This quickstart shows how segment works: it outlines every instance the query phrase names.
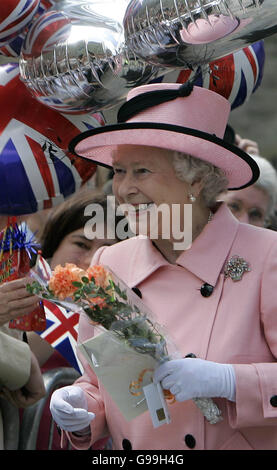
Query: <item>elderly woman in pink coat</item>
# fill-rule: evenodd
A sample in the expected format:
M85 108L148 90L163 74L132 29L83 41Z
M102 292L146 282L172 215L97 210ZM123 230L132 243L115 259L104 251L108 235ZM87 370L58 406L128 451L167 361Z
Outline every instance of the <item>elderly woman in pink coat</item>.
M181 358L169 360L156 368L153 382L158 382L175 396L175 402L170 407L171 423L154 428L148 411L130 421L126 420L83 357L84 375L71 386L60 389L53 394L50 407L55 421L64 430L63 439L70 439L76 448L87 449L100 437L111 436L114 449L173 449L178 450L277 449L277 236L275 232L241 223L232 214L224 203L216 203L218 195L227 188L238 189L254 184L260 174L257 164L242 150L224 142L223 137L230 110L229 102L214 92L194 86L162 83L147 85L133 89L119 112L118 124L88 131L74 139L70 148L78 155L114 169L113 190L119 204L131 204L135 209L128 215L130 224L137 235L110 247L101 247L91 263L109 266L130 288L134 288L168 332L181 354ZM179 226L185 237L191 232L192 244L180 250L180 236L173 226L168 238L163 237L162 223L158 225L157 237L151 238L145 220L145 212L165 203L173 213L174 205L192 207L192 218L180 210ZM221 411L223 419L214 425L207 421L195 403L194 397L210 397ZM80 315L79 342L93 336L93 327L85 316Z

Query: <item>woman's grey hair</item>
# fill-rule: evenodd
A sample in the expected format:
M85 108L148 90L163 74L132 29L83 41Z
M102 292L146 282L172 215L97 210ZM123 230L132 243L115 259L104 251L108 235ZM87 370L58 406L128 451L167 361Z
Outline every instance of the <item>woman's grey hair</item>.
M264 191L268 197L269 201L267 215L268 216L272 215L277 201L277 174L275 169L271 163L266 159L259 155L255 155L251 154L250 156L255 160L259 167L260 171L260 175L254 186Z
M206 162L190 155L175 151L173 153L173 165L177 176L181 181L185 181L190 184L198 180L203 180L203 188L201 192L201 195L206 206L212 208L214 205L220 193L226 191L228 187L228 180L223 170L222 170L208 162Z

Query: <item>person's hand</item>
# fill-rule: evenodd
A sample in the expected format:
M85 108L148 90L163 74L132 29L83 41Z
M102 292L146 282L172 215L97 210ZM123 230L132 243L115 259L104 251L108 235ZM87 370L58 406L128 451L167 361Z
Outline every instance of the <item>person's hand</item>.
M4 325L5 323L18 317L22 316L31 312L38 306L39 302L39 298L27 292L26 285L31 282L29 278L20 278L0 285L0 326Z
M241 138L241 136L237 134L235 136L235 143L239 148L243 150L247 153L255 155L259 155L259 147L257 142L252 140L248 139Z
M8 390L4 388L2 391L4 396L11 402L16 406L20 408L25 408L32 405L45 396L45 392L46 394L43 378L41 372L40 367L36 358L32 352L31 355L31 363L30 374L29 379L25 385L20 389L13 391Z
M71 385L61 388L55 391L52 395L50 403L50 410L54 420L61 429L71 432L85 430L89 426L91 421L95 418L95 414L87 411L88 409L87 401L84 391L78 386Z
M235 395L236 387L234 370L232 365L228 364L221 364L196 358L185 358L181 359L168 361L164 363L155 370L154 377L154 383L160 382L163 388L170 391L175 397L176 400L181 402L189 399L207 397L223 397L235 402Z

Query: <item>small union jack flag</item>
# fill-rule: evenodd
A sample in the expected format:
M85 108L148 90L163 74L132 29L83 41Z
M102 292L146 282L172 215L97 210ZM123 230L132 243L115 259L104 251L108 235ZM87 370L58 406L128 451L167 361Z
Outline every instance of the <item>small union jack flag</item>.
M73 312L46 299L42 299L46 321L46 328L42 331L35 331L55 349L80 373L83 369L76 352L78 331L79 313ZM49 264L42 256L39 250L35 266L32 272L33 277L46 285L47 285L51 277L52 272Z
M46 330L35 332L38 334L63 356L80 374L83 372L83 368L77 356L77 342L78 330L79 314L67 310L45 299L43 302L46 319Z

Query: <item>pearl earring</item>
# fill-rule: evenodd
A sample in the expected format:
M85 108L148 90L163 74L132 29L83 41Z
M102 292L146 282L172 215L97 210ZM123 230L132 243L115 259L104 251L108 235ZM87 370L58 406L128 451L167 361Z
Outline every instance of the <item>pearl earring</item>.
M190 203L194 203L196 201L196 197L194 196L192 195L194 194L190 194L189 196L189 200L192 202Z

